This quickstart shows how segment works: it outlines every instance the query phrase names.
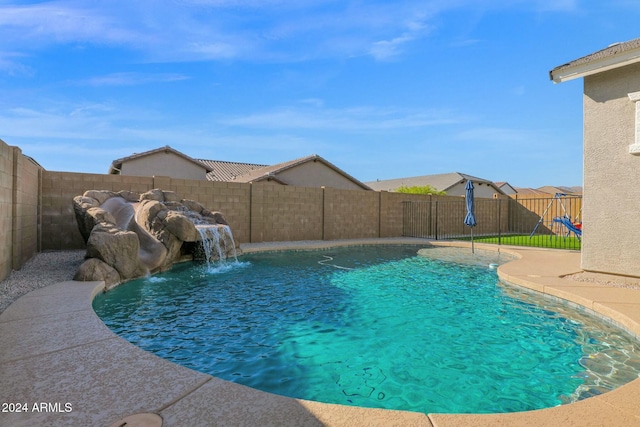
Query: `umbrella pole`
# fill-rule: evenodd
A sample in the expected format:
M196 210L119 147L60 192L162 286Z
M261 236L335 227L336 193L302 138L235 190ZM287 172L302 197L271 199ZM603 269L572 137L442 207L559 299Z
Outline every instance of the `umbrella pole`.
M471 242L472 254L474 254L474 248L473 231L473 227L471 227Z

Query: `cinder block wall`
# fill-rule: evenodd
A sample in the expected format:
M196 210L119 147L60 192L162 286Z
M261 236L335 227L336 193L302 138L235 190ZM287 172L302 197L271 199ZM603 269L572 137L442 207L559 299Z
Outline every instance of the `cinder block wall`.
M128 176L61 172L43 171L42 178L41 215L41 244L42 250L54 250L83 249L85 245L78 228L73 209L72 201L75 196L83 194L86 190L106 190L115 191L126 190L140 192L144 192L153 188L153 178Z
M323 188L317 188L286 186L263 183L251 185L251 204L250 209L251 217L250 232L251 242L317 240L322 240L323 208Z
M201 180L195 180L175 179L167 177L153 177L151 187L175 192L183 199L195 200L211 211L218 211L222 213L229 224L235 239L239 242L248 242L250 238L250 202L251 186L243 183L213 182Z
M18 147L10 146L0 139L0 281L8 276L12 270L20 269L39 249L38 244L38 226L39 186L42 167L28 157L24 156Z
M324 188L324 229L323 236L325 240L330 240L360 238L370 238L379 237L380 229L380 193L371 191L353 190L343 190L331 188Z
M469 232L460 222L465 212L464 201L461 197L413 195L395 193L284 186L267 183L249 184L177 179L166 177L144 177L45 171L14 147L1 143L0 148L0 243L0 277L5 277L14 268L18 268L38 250L55 250L82 249L85 245L79 232L73 210L72 199L88 190L127 190L141 193L156 188L174 191L183 198L198 201L208 209L222 212L229 223L236 239L239 243L271 241L325 240L378 237L397 237L403 235L403 201L440 201L442 209L438 211L440 233ZM486 200L487 207L482 231L491 232L500 219L503 229L509 221L509 203L503 203L498 218L495 201ZM477 206L481 214L483 201L479 200Z
M72 205L72 198L89 190L125 190L144 192L154 188L174 191L183 198L196 200L208 209L222 212L229 223L238 242L321 240L375 237L393 237L402 235L402 200L428 200L429 196L405 195L394 193L287 186L267 183L252 184L215 182L196 180L173 179L168 177L143 177L43 171L42 176L41 205L41 246L43 250L81 249L85 246L77 227Z
M13 228L13 268L18 269L39 251L38 229L39 197L39 190L42 168L29 158L22 155L19 148L14 148L14 168L13 175L14 179Z
M244 184L213 182L194 180L173 179L168 177L145 177L44 171L42 181L42 250L80 249L85 247L84 242L78 230L72 203L73 198L89 190L104 190L115 191L126 190L142 193L155 188L176 192L181 198L195 200L210 210L222 212L231 226L235 238L239 241L249 241L249 205L250 185Z
M403 202L426 202L431 201L431 196L427 195L417 195L388 192L380 192L380 237L397 237L403 235Z
M12 234L13 230L12 220L13 192L13 148L9 146L0 140L0 279L5 278L11 272L13 259L13 238Z
M417 195L369 191L285 186L267 183L250 184L178 179L166 177L144 177L43 171L41 183L41 249L48 250L81 249L85 246L77 226L72 203L72 198L89 190L127 190L142 193L154 188L175 191L180 197L198 201L208 209L222 212L229 223L237 241L241 243L254 242L345 239L378 237L398 237L403 235L403 201L440 201L438 230L444 234L466 234L470 230L462 225L464 199L460 197ZM509 204L503 203L498 219L495 200L479 201L477 215L482 217L483 226L476 231L490 233L497 227L499 218L504 228L507 223ZM483 203L487 203L487 209L482 209Z

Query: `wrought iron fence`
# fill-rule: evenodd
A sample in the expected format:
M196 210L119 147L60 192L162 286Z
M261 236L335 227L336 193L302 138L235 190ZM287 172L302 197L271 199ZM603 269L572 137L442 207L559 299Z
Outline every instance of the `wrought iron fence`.
M581 222L582 200L581 196L558 195L554 197L519 199L475 199L475 213L477 225L473 230L474 241L510 245L543 247L580 250L581 246ZM466 213L466 205L463 197L458 200L436 200L421 202L403 202L403 236L430 238L438 240L467 240L471 238L471 229L463 224Z

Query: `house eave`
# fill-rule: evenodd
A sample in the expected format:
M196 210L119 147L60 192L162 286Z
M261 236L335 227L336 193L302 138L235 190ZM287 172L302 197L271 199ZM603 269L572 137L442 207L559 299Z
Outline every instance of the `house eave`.
M597 60L593 60L577 65L566 64L555 68L554 70L550 71L550 79L555 83L561 83L614 69L640 62L640 48L635 49L623 52L618 55L608 57Z

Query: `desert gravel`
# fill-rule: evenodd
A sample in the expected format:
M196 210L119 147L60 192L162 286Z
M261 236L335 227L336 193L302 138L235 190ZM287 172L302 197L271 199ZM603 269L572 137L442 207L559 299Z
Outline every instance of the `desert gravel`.
M58 251L42 252L37 254L31 259L19 270L15 270L4 280L0 282L0 314L15 300L33 290L63 281L72 280L76 270L84 260L85 250L74 250L72 251Z

